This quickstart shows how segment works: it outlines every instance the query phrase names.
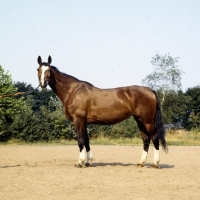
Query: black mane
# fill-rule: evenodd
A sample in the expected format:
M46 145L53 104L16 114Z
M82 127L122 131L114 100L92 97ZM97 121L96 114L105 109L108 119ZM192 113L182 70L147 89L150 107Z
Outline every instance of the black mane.
M92 86L94 86L92 84L86 81L79 80L79 79L73 76L72 76L60 71L57 67L53 66L50 66L52 69L64 75L72 78L78 80L76 81L84 82Z
M61 73L63 72L60 72L58 68L54 66L49 66L52 68L56 71Z

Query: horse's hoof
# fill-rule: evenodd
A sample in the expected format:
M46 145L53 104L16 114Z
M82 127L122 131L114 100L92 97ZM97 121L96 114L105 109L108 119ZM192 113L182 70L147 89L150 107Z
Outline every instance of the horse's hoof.
M86 167L92 167L92 164L88 163L86 163Z
M78 163L74 165L74 167L79 168L85 168L86 166L87 165L83 164Z
M140 163L139 164L138 162L137 167L140 168L144 167L144 164Z
M159 169L161 168L157 165L153 164L151 164L150 168Z

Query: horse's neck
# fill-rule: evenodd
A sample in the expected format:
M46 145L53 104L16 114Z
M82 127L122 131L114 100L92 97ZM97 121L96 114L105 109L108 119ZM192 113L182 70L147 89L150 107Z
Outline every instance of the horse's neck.
M55 70L52 70L51 81L50 79L49 85L51 88L56 94L60 99L63 103L66 99L69 93L73 88L72 88L75 82L76 84L78 81L77 79L68 75L62 73Z

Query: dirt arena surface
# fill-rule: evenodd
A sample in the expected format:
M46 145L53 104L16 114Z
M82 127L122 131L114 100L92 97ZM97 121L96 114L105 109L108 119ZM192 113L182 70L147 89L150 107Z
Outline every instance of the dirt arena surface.
M94 156L93 167L87 168L75 168L74 165L78 159L78 147L75 145L67 146L44 146L0 145L0 200L40 200L44 199L49 200L58 199L58 200L107 199L113 200L136 199L200 199L200 147L185 147L181 146L177 147L173 146L169 146L169 153L165 154L161 149L160 154L160 165L161 169L153 169L148 167L152 160L153 154L153 147L150 147L147 163L144 168L137 168L136 165L141 155L142 151L142 146L110 146L92 145L92 151Z

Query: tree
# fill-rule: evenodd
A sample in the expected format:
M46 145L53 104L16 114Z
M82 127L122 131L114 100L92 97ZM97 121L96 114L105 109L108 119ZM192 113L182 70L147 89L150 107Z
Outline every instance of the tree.
M0 141L7 140L10 136L11 134L9 130L9 126L12 122L15 115L21 111L26 109L26 105L23 97L18 98L18 99L15 97L8 97L4 98L1 98L0 101ZM2 67L1 65L0 68L0 94L1 96L7 94L15 93L17 90L12 80L11 76L8 71L6 73Z
M26 100L27 106L27 108L25 112L18 113L14 118L12 123L10 126L10 130L12 134L12 139L16 139L20 141L34 142L37 141L44 141L46 142L56 140L66 139L70 140L74 138L74 130L71 122L65 118L64 114L63 113L63 108L62 104L58 98L51 98L49 106L41 106L38 111L34 111L33 112L32 107L35 102L31 100L33 100L33 96L29 96L27 102ZM53 111L51 111L51 106L52 106L56 109Z
M15 82L15 87L17 87L19 92L23 92L33 90L34 89L31 84L28 84L24 82L20 82L19 81Z
M107 134L108 137L115 138L131 138L140 136L140 133L136 122L132 116L131 117L119 123L112 126L112 129L110 133L108 134L110 135Z
M162 108L167 92L172 90L177 91L181 89L181 76L183 72L179 69L178 68L177 64L178 62L178 58L174 58L172 57L168 54L166 54L163 56L156 54L155 57L152 58L151 62L154 67L154 71L150 74L145 77L142 81L143 84L148 86L155 90L160 90L161 92L161 108Z
M185 96L190 100L185 104L187 105L187 109L185 115L185 126L189 129L194 128L195 126L196 130L198 125L199 127L200 121L200 86L196 86L196 87L186 89Z
M181 125L185 127L184 120L185 122L185 114L187 110L187 106L190 101L190 98L186 96L185 95L182 91L180 91L176 92L172 90L167 92L164 103L163 104L163 121L166 123L173 123L179 125ZM158 94L159 96L159 92L158 90Z
M34 111L38 111L42 106L49 106L50 98L55 98L56 96L56 95L52 90L48 90L40 91L38 89L33 92L33 93L24 96L25 100L26 100L31 101L33 101L32 108ZM29 84L22 82L16 82L15 85L18 89L19 92L29 91L34 89L31 84ZM31 100L27 98L30 98L30 96L31 96Z
M193 110L192 110L189 116L188 122L189 121L190 122L192 126L194 126L197 133L198 133L198 128L200 124L200 112L196 112Z
M62 103L58 97L56 96L55 98L53 97L50 98L50 104L49 108L51 112L50 115L49 115L52 126L55 130L57 135L60 135L60 139L68 139L70 140L75 138L76 136L76 134L74 130L74 126L72 122L67 119L64 114L63 107Z

